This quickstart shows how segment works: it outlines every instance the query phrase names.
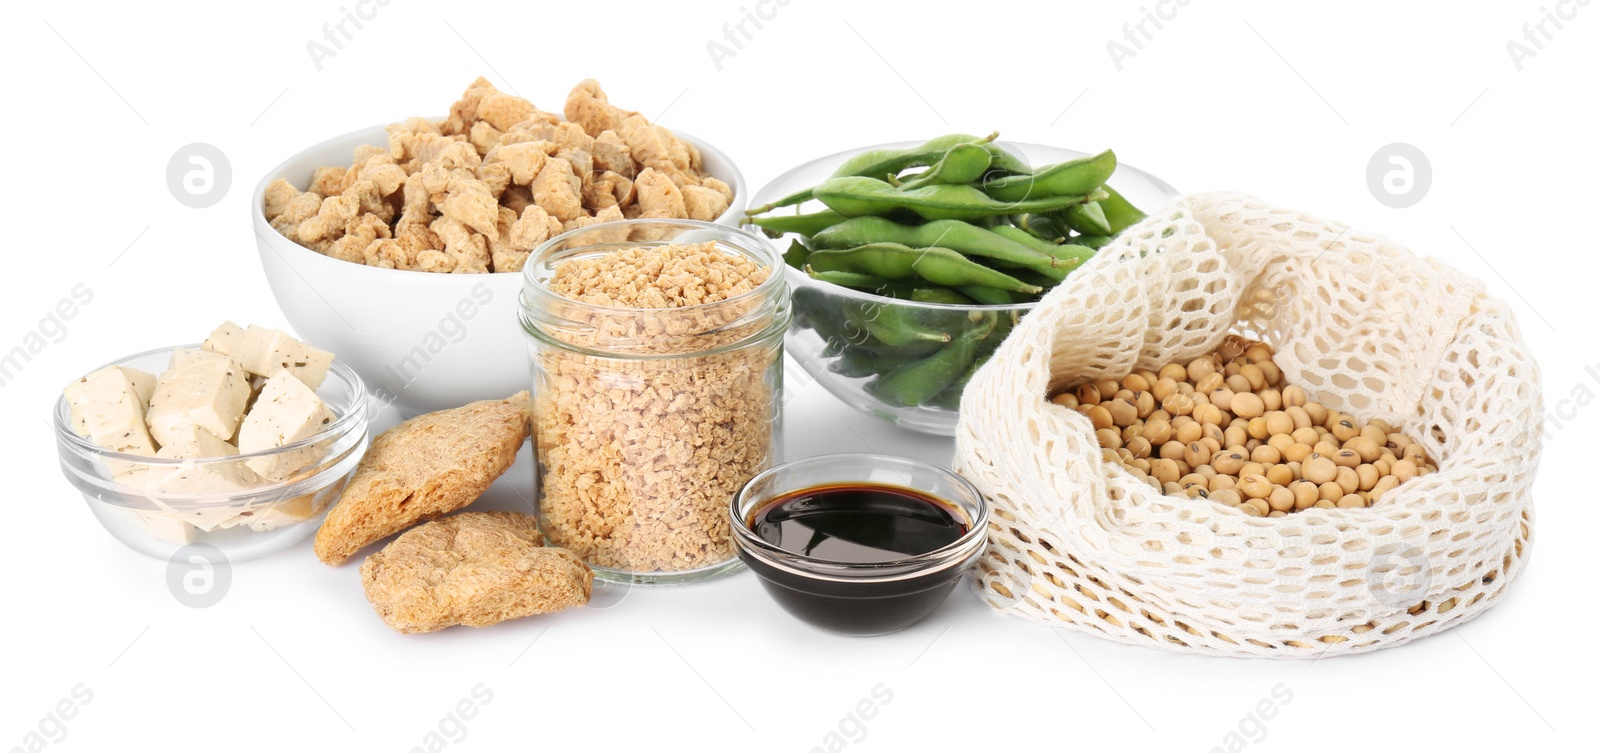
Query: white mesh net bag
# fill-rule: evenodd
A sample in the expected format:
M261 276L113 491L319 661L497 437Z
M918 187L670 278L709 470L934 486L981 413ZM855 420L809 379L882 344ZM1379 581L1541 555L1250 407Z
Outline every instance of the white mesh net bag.
M995 609L1053 626L1069 626L1125 643L1220 655L1295 658L1363 652L1407 642L1476 616L1500 598L1526 561L1532 524L1531 488L1539 455L1542 411L1538 372L1510 309L1475 280L1436 260L1418 257L1393 242L1237 194L1187 195L1128 231L1047 295L971 381L961 406L956 465L994 504L989 549L976 577L980 595ZM1382 418L1423 445L1440 470L1404 483L1367 509L1306 509L1281 518L1252 517L1217 502L1165 496L1101 455L1089 418L1046 399L1062 387L1208 354L1232 331L1268 342L1288 382L1304 387L1314 399L1364 420Z

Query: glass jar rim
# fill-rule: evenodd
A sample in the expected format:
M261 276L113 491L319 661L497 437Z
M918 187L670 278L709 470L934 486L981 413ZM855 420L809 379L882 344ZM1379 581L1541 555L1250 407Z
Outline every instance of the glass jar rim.
M638 219L599 223L565 232L538 246L524 266L524 283L518 297L520 319L526 336L570 351L594 356L668 360L719 354L767 340L786 332L792 314L781 257L767 240L741 228L693 220L665 219ZM706 234L705 240L753 261L768 273L766 279L752 289L726 299L685 306L651 308L595 304L561 295L550 289L546 282L560 262L581 254L639 247L658 247L681 241L676 238L653 240L627 240L569 246L574 237L624 227L653 227L673 228ZM643 344L661 342L658 338L630 340L614 339L610 348L579 344L557 336L555 332L593 330L595 320L617 321L643 316L670 319L704 317L723 310L738 314L713 328L670 336L687 341L749 326L749 334L712 347L672 349L668 352L651 352Z
M774 290L786 288L782 258L766 239L745 229L711 222L683 219L651 219L645 218L608 221L566 231L542 243L531 253L524 266L521 305L526 311L530 303L528 294L536 293L564 303L601 313L624 314L639 312L675 312L692 313L739 302L758 299L771 295ZM624 248L649 245L667 245L675 241L636 241L628 240L611 243L564 247L569 240L581 235L624 226L633 227L651 225L676 226L723 234L729 237L746 239L753 242L748 249L740 246L740 250L757 252L762 268L769 271L767 279L749 291L726 299L687 306L668 308L651 308L594 304L560 295L551 290L534 276L535 271L548 262L550 257L560 252L605 247Z

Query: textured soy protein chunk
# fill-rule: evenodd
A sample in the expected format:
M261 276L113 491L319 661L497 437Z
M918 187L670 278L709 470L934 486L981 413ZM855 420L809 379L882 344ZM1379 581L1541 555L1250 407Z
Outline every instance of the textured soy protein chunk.
M402 535L363 562L361 573L365 594L383 621L401 634L429 632L455 625L478 627L532 615L550 613L585 604L590 598L593 573L576 557L566 550L545 546L533 516L518 513L497 511L460 513L418 526Z
M528 392L522 392L507 399L479 401L461 407L417 416L383 433L374 442L316 535L315 551L323 562L337 566L371 543L421 522L460 509L478 499L513 463L529 432Z
M386 127L388 145L357 146L349 166L318 167L304 191L280 178L265 187L261 209L271 226L289 240L335 259L384 268L444 273L518 272L538 244L559 233L606 221L641 218L685 218L711 222L728 210L734 198L732 187L706 172L698 149L638 113L613 106L597 82L586 79L573 88L564 104L565 121L517 96L501 92L481 77L470 84L442 122L415 117Z
M626 307L626 313L596 314L586 330L557 335L572 345L598 351L621 342L656 358L602 357L549 347L538 354L542 375L535 405L535 440L541 475L541 510L548 537L597 566L632 572L692 571L733 557L727 504L743 483L770 463L774 394L766 372L778 354L771 348L737 348L707 355L703 353L744 341L765 324L746 320L759 303L734 301L759 288L770 272L749 259L724 253L714 243L629 247L596 257L570 260L555 269L549 287L562 297L598 306Z

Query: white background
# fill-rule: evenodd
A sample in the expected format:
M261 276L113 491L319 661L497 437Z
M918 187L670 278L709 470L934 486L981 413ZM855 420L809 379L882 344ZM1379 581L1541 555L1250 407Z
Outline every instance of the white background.
M812 750L843 724L849 751L986 749L1213 750L1281 683L1293 697L1246 740L1246 750L1573 749L1594 740L1595 446L1600 407L1558 402L1600 389L1600 348L1595 337L1595 176L1600 170L1592 119L1600 11L1564 2L1295 4L1193 0L1117 69L1106 46L1156 2L896 4L792 0L718 69L706 48L747 2L566 4L391 1L318 71L305 47L351 0L238 4L74 3L11 9L4 48L7 231L0 350L14 347L79 282L95 297L0 393L7 425L0 444L8 474L0 750L20 745L79 683L92 693L47 749L412 750L480 683L493 695L446 749ZM847 639L818 634L777 611L747 572L703 587L629 592L616 606L410 638L389 632L363 601L356 567L326 568L308 545L232 568L232 588L214 608L189 609L168 593L165 564L128 551L105 533L58 472L45 417L61 387L91 367L130 352L197 339L222 319L284 326L263 278L246 218L249 188L278 160L329 135L443 109L478 74L553 111L578 79L598 77L616 102L722 146L756 188L797 162L857 145L965 131L1088 150L1106 147L1184 190L1237 189L1389 236L1477 275L1513 304L1540 363L1553 426L1537 485L1538 513L1533 559L1505 601L1482 618L1440 636L1377 654L1312 663L1218 660L1122 646L991 614L963 589L927 622L891 638ZM790 454L873 449L947 460L949 445L904 434L844 408L810 384L792 402L787 427ZM218 206L193 210L174 201L163 174L172 153L197 140L220 147L232 164L232 189ZM1365 180L1368 158L1391 141L1417 145L1432 162L1432 187L1416 207L1392 210L1375 199ZM1544 7L1577 13L1517 69L1506 47ZM525 460L481 505L514 508L531 485ZM859 727L847 718L879 683L893 696Z

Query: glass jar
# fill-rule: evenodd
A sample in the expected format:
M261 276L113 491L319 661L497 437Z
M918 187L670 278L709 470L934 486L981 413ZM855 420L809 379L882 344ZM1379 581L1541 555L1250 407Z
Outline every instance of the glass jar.
M782 345L791 314L781 257L764 238L735 228L687 220L631 220L594 225L558 235L538 248L525 264L520 320L528 342L532 382L536 504L540 526L550 544L576 552L603 579L614 582L681 583L707 579L740 568L731 539L729 501L749 479L773 465L781 411ZM551 289L561 265L632 248L657 248L671 244L708 244L720 253L754 264L766 277L747 291L717 301L670 308L637 308L596 304L567 297Z

